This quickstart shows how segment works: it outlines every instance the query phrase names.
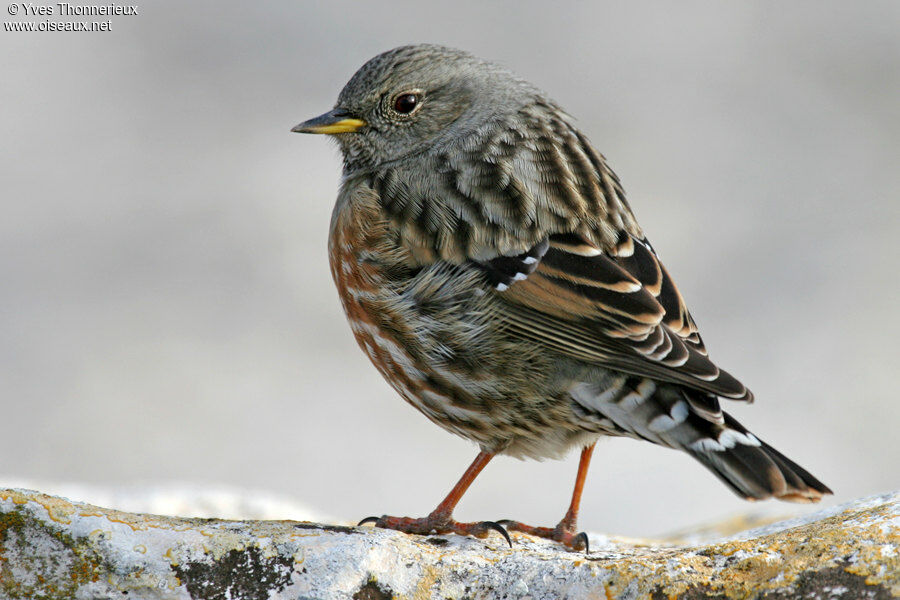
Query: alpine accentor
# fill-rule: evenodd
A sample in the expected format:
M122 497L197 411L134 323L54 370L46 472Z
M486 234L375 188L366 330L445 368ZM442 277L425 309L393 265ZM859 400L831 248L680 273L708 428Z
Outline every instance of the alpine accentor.
M431 45L397 47L370 60L347 83L331 111L294 127L293 132L332 134L343 152L343 177L330 227L329 251L331 271L356 340L381 373L402 397L436 424L480 445L479 455L443 502L427 518L373 517L375 525L420 534L455 532L483 537L493 529L510 538L498 522L458 523L451 512L474 478L496 453L533 458L560 457L573 447L582 448L578 474L569 510L555 529L506 521L506 528L555 539L574 549L586 548L587 536L575 533L580 496L594 444L600 436L628 436L688 452L743 498L815 501L831 491L808 472L755 436L720 408L719 398L751 402L751 391L712 362L681 296L634 217L618 178L565 111L535 87L498 66L458 50Z

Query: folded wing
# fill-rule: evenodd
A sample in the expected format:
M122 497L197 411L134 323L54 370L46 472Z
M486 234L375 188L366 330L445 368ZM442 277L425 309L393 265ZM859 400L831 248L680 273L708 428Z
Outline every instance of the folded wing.
M508 229L519 226L520 236L533 238L535 224L543 224L545 234L524 251L510 256L498 249L497 256L472 260L485 270L503 304L503 318L507 319L510 331L578 359L611 367L630 374L654 377L727 398L752 401L752 394L734 377L717 367L711 360L680 293L635 220L618 179L601 156L565 117L544 123L534 122L530 127L546 132L532 143L509 147L506 156L492 164L515 195L507 204L507 212L520 217L509 221ZM521 213L508 207L520 207Z

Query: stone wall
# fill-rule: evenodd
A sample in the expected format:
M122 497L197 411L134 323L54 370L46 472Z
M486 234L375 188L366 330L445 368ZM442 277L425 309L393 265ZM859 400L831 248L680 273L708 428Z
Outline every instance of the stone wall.
M708 543L676 544L641 542L591 535L591 555L567 552L551 542L514 533L512 550L498 534L483 540L453 536L411 536L391 531L290 521L239 521L175 518L115 511L26 490L0 490L0 598L140 598L229 599L233 600L431 598L567 598L632 599L763 598L880 599L900 596L900 492L877 496Z

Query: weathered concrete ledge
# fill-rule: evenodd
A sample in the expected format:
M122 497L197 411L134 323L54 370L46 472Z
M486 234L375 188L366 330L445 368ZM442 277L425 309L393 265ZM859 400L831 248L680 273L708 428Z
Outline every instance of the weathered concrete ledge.
M591 535L591 556L562 551L556 544L515 533L513 550L498 535L482 540L452 536L410 536L390 531L286 521L232 521L213 519L188 519L119 512L25 490L0 490L0 598L190 598L246 600L266 599L497 598L653 598L878 599L900 596L900 492L868 498L702 545L639 542Z

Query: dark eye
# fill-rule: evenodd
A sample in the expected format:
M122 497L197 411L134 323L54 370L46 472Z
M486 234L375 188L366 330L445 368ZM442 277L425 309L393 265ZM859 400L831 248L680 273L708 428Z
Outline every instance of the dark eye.
M420 98L419 94L413 93L403 93L396 97L393 104L393 108L397 113L406 115L414 111L420 102Z

